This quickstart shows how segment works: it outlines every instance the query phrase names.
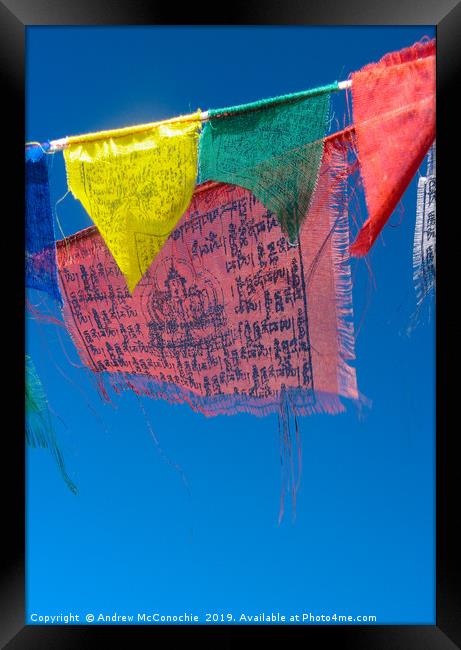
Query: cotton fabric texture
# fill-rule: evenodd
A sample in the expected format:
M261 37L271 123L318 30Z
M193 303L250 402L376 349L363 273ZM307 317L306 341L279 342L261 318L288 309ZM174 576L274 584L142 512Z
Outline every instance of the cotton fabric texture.
M354 123L358 156L368 212L368 217L351 248L351 255L360 256L367 254L394 210L407 187L416 173L435 137L435 38L386 55L378 63L368 65L352 75L352 95Z
M128 389L172 402L185 402L207 415L228 414L245 411L259 415L281 411L288 402L295 415L322 412L338 413L344 409L340 398L358 399L355 369L348 363L354 356L350 271L348 259L349 234L346 201L348 143L340 137L325 142L317 186L307 218L300 230L299 245L291 248L275 214L266 208L249 190L231 184L205 183L197 188L190 206L143 277L133 295L97 228L90 228L58 243L59 274L65 302L63 316L83 362L92 369L105 392Z
M134 133L83 142L71 143L64 151L68 185L74 197L80 200L98 229L120 270L126 278L128 289L132 292L159 252L175 226L188 207L196 184L198 137L201 125L200 114L196 114L185 121L155 126L143 133Z
M205 123L200 143L200 177L202 181L212 180L238 185L251 191L264 206L276 214L283 232L292 244L297 242L300 228L307 213L317 181L323 150L323 139L327 130L331 92L337 91L337 83L306 92L255 103L209 111L209 121Z
M413 257L414 279L418 308L423 303L424 299L435 291L436 279L436 147L435 142L429 151L426 176L420 177L418 181L418 193L414 242Z
M27 287L45 292L61 305L61 298L58 286L57 275L55 236L50 196L49 179L49 161L52 156L45 154L49 146L45 143L41 146L34 146L26 148L25 166L25 283Z

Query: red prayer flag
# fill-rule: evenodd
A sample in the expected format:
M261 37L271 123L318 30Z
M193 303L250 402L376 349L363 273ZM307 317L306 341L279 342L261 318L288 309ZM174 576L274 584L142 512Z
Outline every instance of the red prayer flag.
M435 38L386 55L377 63L368 65L352 75L352 91L353 111L356 142L368 213L368 217L350 249L351 255L362 256L368 252L396 206L424 158L435 137Z

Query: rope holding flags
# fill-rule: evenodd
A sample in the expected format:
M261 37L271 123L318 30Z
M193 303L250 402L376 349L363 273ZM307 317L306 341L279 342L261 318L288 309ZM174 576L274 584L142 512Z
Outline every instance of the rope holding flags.
M282 460L287 483L295 499L298 482L288 476L298 443L298 415L343 412L342 397L359 405L366 401L357 388L356 370L349 362L355 358L350 257L367 255L435 139L435 39L394 52L352 74L353 125L327 136L331 94L346 86L344 82L254 103L195 113L159 123L66 138L26 151L26 285L48 292L61 303L65 323L83 363L94 373L103 396L126 390L175 403L185 403L208 416L246 412L258 415L278 413L282 444ZM429 155L427 175L419 180L413 257L418 306L435 285L435 144ZM56 243L49 194L47 153L63 150L69 190L81 203L96 225ZM50 447L71 490L46 409L46 399L29 360L28 405L38 429L29 416L28 444ZM356 171L362 177L368 216L352 246L349 238L348 183Z
M136 343L155 357L157 343L162 349L162 360L173 345L175 374L155 374L132 355L128 361L125 356L133 332L141 333L139 321L120 331L120 349L112 349L107 329L113 308L86 316L92 327L83 333L89 364L99 373L114 365L129 374L155 375L158 381L176 384L188 366L178 362L178 348L169 337L174 326L182 333L211 322L211 304L218 310L216 283L230 288L233 301L238 296L237 313L261 309L262 300L266 301L266 315L257 328L268 327L273 301L279 313L285 311L278 295L262 294L266 282L259 275L287 272L278 268L280 256L287 256L303 232L303 248L322 220L321 210L328 216L331 230L321 230L325 247L338 226L332 220L339 203L344 208L347 196L340 191L355 168L331 153L338 146L357 155L369 216L349 250L354 256L367 254L435 138L435 39L389 54L352 75L354 124L343 132L325 137L331 94L341 86L336 83L295 94L207 112L205 121L201 112L159 123L68 138L62 142L69 189L82 203L96 225L108 252L102 254L101 243L93 240L84 250L89 262L69 272L61 249L59 262L61 286L86 302L101 301L117 292L128 314L150 315L147 340ZM250 214L240 223L219 224L222 231L206 229L191 209L191 201L205 216L219 214L225 203L216 193L197 188L207 205L194 198L198 166L201 179L247 190L245 201L265 207L269 221ZM424 232L424 264L419 260L415 242L415 280L436 255L428 239L435 237L435 211L426 214L426 201L420 201L415 238ZM29 163L34 174L28 177L28 192L47 187L46 155L31 149L36 159ZM214 383L220 396L221 379L197 375L195 365L181 390L205 390L205 399L215 393L206 389ZM191 267L197 279L204 271L197 268L198 260L206 260L208 271L215 257L224 259L224 266L216 261L215 280L185 289ZM153 285L157 300L163 300L161 309L139 305L130 300L137 286L140 297ZM47 241L51 240L49 198L46 189L37 193L42 200L40 227L47 227ZM248 264L260 274L249 282L258 299L245 295L243 272ZM172 317L156 324L160 312L174 303L173 284L182 296ZM280 228L277 241L263 242L265 229L273 230L275 219ZM312 268L299 269L302 277L310 283L320 261L312 259ZM175 267L174 258L189 256L189 271ZM325 185L336 159L338 178ZM187 245L180 254L178 240L188 230ZM79 287L68 287L67 278L80 276ZM235 324L242 337L248 325L242 321ZM238 394L247 394L251 387L233 386ZM28 200L28 209L36 217L36 201ZM107 276L108 268L112 277L121 279L116 289ZM158 266L168 252L171 265ZM36 223L29 217L31 242ZM195 306L184 313L188 298ZM262 232L253 233L255 218ZM225 322L233 322L224 310L222 316ZM245 251L249 241L253 241L255 249ZM231 274L240 272L234 287ZM101 336L105 341L104 350L97 341ZM318 295L312 299L320 310ZM190 227L196 235L190 242ZM92 262L101 255L97 268Z
M195 185L198 164L201 179L235 184L250 190L265 207L275 213L290 244L295 244L315 190L325 139L331 93L352 85L355 145L364 186L368 217L350 249L351 255L362 256L369 251L417 170L435 136L435 42L434 38L386 55L380 61L352 74L351 83L336 83L310 90L233 107L211 110L156 123L60 139L48 145L52 152L63 148L69 189L82 203L101 233L126 281L130 293L134 290L190 203ZM59 295L56 282L49 281L48 291ZM37 251L32 249L35 264L41 264ZM30 232L37 227L29 217ZM53 268L49 262L49 277L53 279ZM205 124L199 139L202 120Z

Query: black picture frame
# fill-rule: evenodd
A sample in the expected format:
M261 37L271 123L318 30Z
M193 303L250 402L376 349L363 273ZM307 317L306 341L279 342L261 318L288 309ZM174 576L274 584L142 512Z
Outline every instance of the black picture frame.
M456 419L450 417L456 404L455 389L458 383L454 370L456 361L455 324L456 294L450 295L450 277L457 277L454 264L457 258L451 228L459 213L454 195L459 185L454 176L457 166L448 164L450 144L456 149L456 115L459 111L455 93L461 82L461 4L453 0L389 0L385 3L357 0L341 3L329 0L301 5L294 2L261 3L248 0L244 6L228 5L223 24L216 13L201 4L190 17L185 7L160 6L146 0L93 0L89 3L66 0L3 0L0 4L0 72L2 76L4 120L2 152L10 172L2 188L4 227L4 253L12 253L3 267L5 275L3 321L7 320L3 343L8 356L5 362L3 449L3 498L2 569L0 577L0 644L9 650L100 647L114 631L119 644L143 647L142 639L156 640L161 636L174 636L177 643L189 643L200 633L202 643L218 648L235 646L243 636L254 644L266 637L276 642L285 641L318 646L331 643L332 647L374 650L451 649L461 646L461 591L459 565L461 542L457 519L459 515L457 492ZM437 480L436 493L436 626L418 626L197 626L25 626L25 477L23 424L24 410L24 234L22 226L24 210L23 157L24 136L25 28L34 25L106 25L135 24L172 25L180 17L183 24L430 25L437 26L437 167L438 253L436 395L437 428L436 457ZM13 324L10 318L12 304L16 309L18 322ZM17 411L14 421L9 416L14 400Z

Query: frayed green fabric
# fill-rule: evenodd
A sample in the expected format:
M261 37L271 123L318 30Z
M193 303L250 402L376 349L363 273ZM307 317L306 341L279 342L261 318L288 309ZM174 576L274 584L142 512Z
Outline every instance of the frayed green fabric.
M35 369L32 359L26 354L25 361L25 431L27 445L33 448L45 448L49 450L54 458L59 468L61 475L69 488L75 495L79 491L68 475L64 463L62 455L57 442L45 393L43 387Z
M201 135L199 161L201 181L212 180L238 185L251 191L266 208L277 215L283 231L293 245L297 242L299 230L308 212L317 181L328 123L331 93L338 90L338 83L320 88L243 105L209 111L209 119L205 124Z

